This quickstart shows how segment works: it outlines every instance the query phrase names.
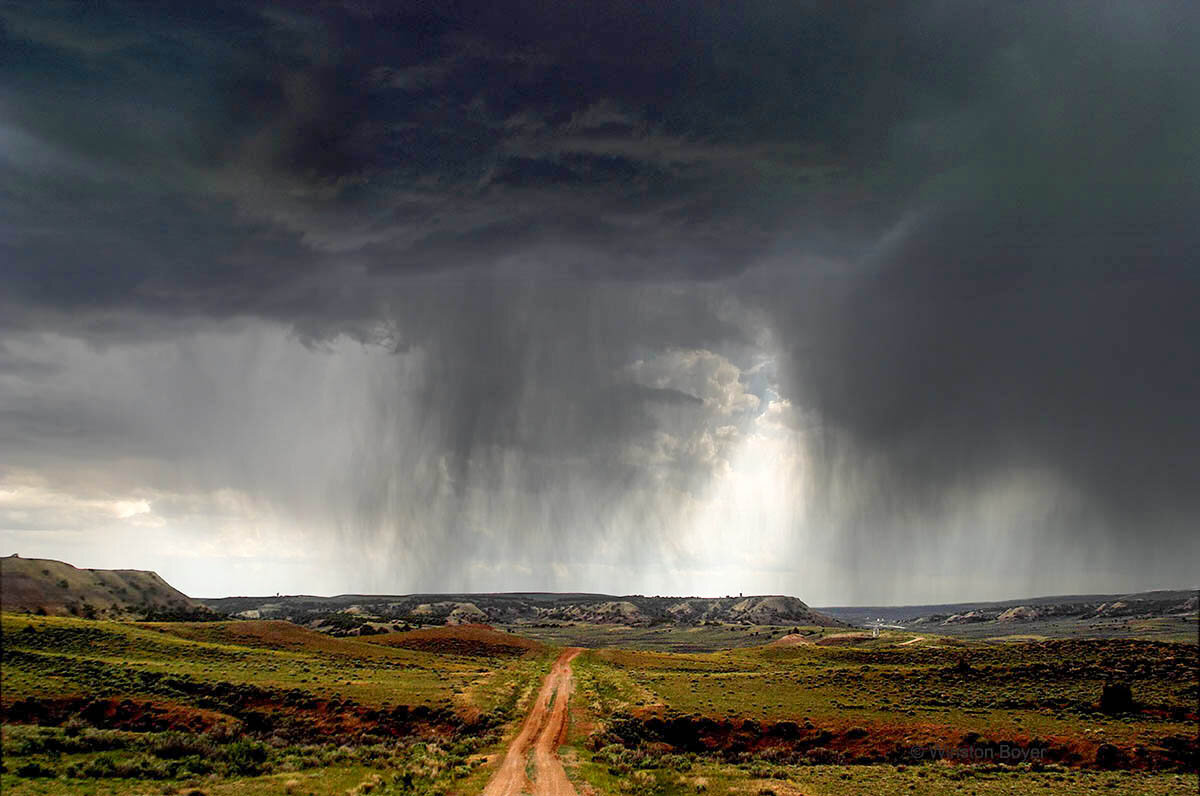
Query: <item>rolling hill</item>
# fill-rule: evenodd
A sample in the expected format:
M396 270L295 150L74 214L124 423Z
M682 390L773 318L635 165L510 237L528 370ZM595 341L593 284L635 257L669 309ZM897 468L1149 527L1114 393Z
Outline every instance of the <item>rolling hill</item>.
M22 558L15 555L0 558L0 606L4 611L91 618L135 619L174 618L197 618L212 614L210 610L172 587L155 572L139 570L80 569L64 562L46 559Z
M368 643L443 654L486 657L520 656L544 647L536 641L520 636L502 632L486 625L460 625L425 628L404 632L379 634L365 637Z

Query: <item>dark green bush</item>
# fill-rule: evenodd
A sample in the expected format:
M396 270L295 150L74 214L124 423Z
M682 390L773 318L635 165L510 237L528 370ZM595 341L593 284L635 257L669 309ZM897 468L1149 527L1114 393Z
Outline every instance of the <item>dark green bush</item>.
M235 773L246 775L251 775L261 773L268 754L267 748L263 743L247 740L237 740L221 748L221 755Z
M18 776L28 778L45 778L56 777L56 771L35 761L30 761L22 764L17 767L14 772Z
M110 778L116 776L117 765L112 755L105 754L88 761L78 768L76 773L70 775L84 778Z

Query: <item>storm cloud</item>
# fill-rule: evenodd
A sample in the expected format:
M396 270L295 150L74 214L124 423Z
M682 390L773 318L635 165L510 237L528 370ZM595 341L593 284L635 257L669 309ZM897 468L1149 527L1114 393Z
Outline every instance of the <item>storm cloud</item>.
M93 565L151 566L189 592L540 589L667 593L781 592L817 602L909 602L1179 586L1200 562L1198 326L1200 219L1200 15L1194 3L1029 5L982 3L354 3L177 6L18 4L0 10L0 529L6 550Z

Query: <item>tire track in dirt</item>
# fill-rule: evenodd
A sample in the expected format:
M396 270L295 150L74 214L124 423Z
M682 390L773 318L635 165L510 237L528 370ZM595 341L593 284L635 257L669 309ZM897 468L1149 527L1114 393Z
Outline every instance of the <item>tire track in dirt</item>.
M582 650L578 648L567 648L556 660L544 681L535 701L518 734L511 743L500 766L483 791L483 796L517 796L524 792L531 792L536 796L578 796L567 776L556 751L565 739L568 722L568 705L572 687L571 662ZM535 765L534 782L530 783L526 770L526 762L532 749Z

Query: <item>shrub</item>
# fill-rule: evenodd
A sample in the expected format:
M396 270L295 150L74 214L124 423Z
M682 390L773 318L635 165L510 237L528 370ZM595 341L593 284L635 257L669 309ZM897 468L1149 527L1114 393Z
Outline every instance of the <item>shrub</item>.
M207 731L204 735L212 744L223 744L234 740L240 737L241 731L240 727L229 723L216 724Z
M693 760L690 755L680 754L667 754L662 756L659 762L661 766L679 772L686 772L692 769L693 764Z
M101 755L85 763L80 767L71 775L86 778L110 778L116 776L116 763L111 755Z
M222 750L222 756L227 761L234 772L244 775L251 775L261 773L267 757L267 748L262 743L246 740L239 740L226 745Z
M78 737L73 740L66 751L71 752L96 751L105 751L125 749L129 746L129 739L119 731L92 729L88 728L82 730Z
M204 737L178 732L167 732L158 735L149 741L149 752L156 757L169 760L178 759L190 756L205 756L212 755L215 751L215 746L210 740Z
M121 778L144 779L167 779L173 775L173 769L167 764L147 755L140 755L130 760L119 761L114 764L114 776Z
M25 778L47 778L56 776L56 772L52 769L41 764L35 761L29 761L18 766L14 772L17 776Z
M56 755L65 750L65 739L62 733L56 728L31 726L27 727L15 726L5 730L7 736L4 751L4 755L25 756L43 754Z

